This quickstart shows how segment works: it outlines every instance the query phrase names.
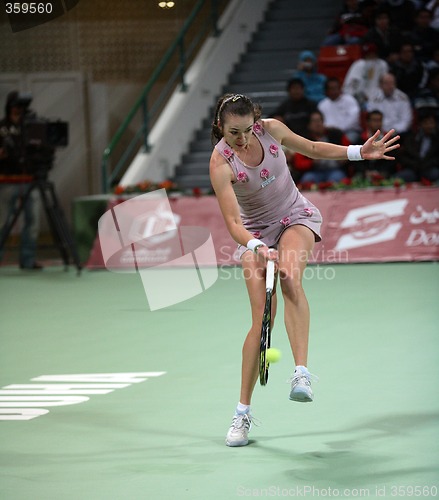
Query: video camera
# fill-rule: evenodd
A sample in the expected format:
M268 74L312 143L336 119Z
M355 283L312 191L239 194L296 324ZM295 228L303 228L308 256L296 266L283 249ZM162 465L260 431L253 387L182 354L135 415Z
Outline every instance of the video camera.
M30 110L29 107L33 99L31 94L14 93L8 101L7 105L10 107L16 106L24 109L23 122L26 145L56 148L59 147L64 147L68 145L68 123L60 120L53 121L43 118L38 117L36 113Z
M47 176L47 171L53 167L56 148L67 146L69 141L69 130L68 123L60 120L52 121L45 118L41 118L33 111L29 109L32 99L32 95L15 92L10 92L6 105L8 111L13 107L17 107L23 110L21 121L22 132L23 132L24 162L27 166L28 170L32 171L34 175Z

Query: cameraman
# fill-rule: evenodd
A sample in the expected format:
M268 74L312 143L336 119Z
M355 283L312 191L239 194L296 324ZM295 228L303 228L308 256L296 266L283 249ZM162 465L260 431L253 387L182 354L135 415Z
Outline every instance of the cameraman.
M7 223L12 216L32 180L30 173L31 167L27 158L25 141L23 135L23 122L27 107L30 102L29 97L23 97L16 90L8 94L5 107L5 117L0 122L0 242L3 237ZM39 270L43 267L35 261L35 257L39 230L39 198L37 190L32 190L24 206L24 222L21 234L19 262L21 269ZM0 248L0 261L2 257L3 248Z

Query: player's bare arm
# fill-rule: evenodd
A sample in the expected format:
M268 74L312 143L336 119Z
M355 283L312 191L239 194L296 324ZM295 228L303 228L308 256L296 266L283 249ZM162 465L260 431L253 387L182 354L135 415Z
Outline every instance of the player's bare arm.
M264 126L272 136L276 138L282 145L293 151L298 152L312 159L322 159L347 160L347 147L345 146L322 142L317 142L311 141L294 133L284 124L274 119L264 119ZM395 158L386 154L398 148L399 135L394 135L395 131L392 129L379 140L380 130L367 140L361 148L361 159L368 160L381 159L392 160Z
M253 238L253 235L245 229L242 223L239 207L232 185L234 175L230 167L221 155L214 149L210 163L210 179L214 190L224 219L228 230L232 237L236 242L245 246L249 240Z
M228 230L234 240L241 245L246 246L248 242L255 237L243 226L238 203L232 185L234 178L233 172L220 154L214 149L210 163L210 179L214 190L224 219ZM269 260L277 261L278 257L278 250L271 250L264 245L257 250L258 257L264 261Z

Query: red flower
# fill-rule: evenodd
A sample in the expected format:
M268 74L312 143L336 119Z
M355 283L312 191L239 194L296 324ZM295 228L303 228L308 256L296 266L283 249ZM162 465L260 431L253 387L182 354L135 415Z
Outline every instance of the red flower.
M309 182L305 182L298 185L300 186L298 186L300 190L311 190L313 186L313 183L308 181Z
M143 192L147 192L153 190L155 186L149 181L145 180L138 183L135 187L131 187L130 190L134 192L137 191Z
M321 182L318 184L318 188L321 190L324 190L329 189L333 187L333 183L329 181L325 181L327 182Z
M352 185L352 179L347 177L344 178L340 181L342 185L348 186Z
M163 189L169 190L175 188L175 184L170 180L165 180L158 184L158 188Z
M117 195L123 194L125 192L125 188L122 186L119 185L115 187L114 193Z
M376 172L373 172L371 176L371 181L372 185L377 186L381 185L383 180L385 180L385 177L380 174Z
M432 184L432 183L429 179L422 177L421 180L421 184L424 186L431 186Z
M193 196L198 197L200 197L202 194L202 192L200 188L198 187L194 187L192 191Z

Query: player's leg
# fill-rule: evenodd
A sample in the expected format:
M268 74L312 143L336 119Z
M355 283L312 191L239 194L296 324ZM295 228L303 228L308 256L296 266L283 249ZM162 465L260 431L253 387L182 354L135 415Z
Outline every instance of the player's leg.
M232 422L226 437L226 444L229 446L244 446L248 444L248 435L251 425L252 417L250 411L250 404L252 395L259 373L259 357L260 341L262 321L265 302L265 265L257 259L256 255L247 250L242 257L242 264L243 272L249 296L251 308L251 326L243 345L242 352L241 387L240 400L235 412ZM272 323L274 320L276 309L276 295L273 293L272 302Z
M257 259L256 255L247 250L242 257L242 266L249 297L251 309L251 327L244 342L242 353L242 365L241 386L240 401L244 404L250 405L251 397L259 375L259 356L262 321L265 303L265 264ZM272 324L276 314L276 294L273 292L272 303Z
M293 378L290 399L297 401L312 401L313 397L310 385L310 375L307 369L310 315L308 302L302 286L303 274L315 241L313 232L307 227L300 225L290 226L282 235L279 244L279 280L285 305L284 310L284 321L296 366L296 370Z

